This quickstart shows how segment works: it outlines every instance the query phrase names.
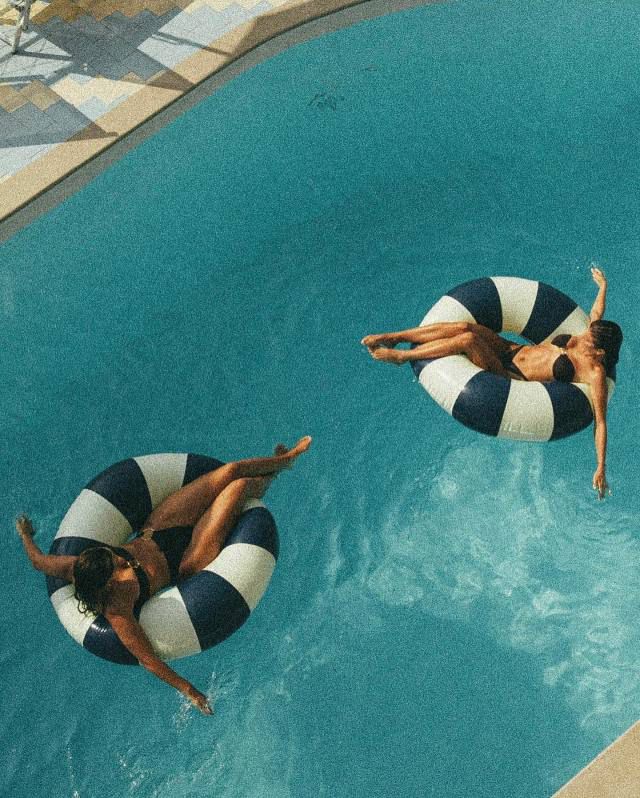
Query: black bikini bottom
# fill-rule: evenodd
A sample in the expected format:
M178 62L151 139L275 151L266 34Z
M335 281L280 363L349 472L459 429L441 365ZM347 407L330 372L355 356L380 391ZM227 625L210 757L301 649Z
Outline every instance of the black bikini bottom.
M159 547L166 559L169 567L171 583L176 584L179 579L179 566L185 551L191 541L193 531L193 527L189 526L179 526L158 530L153 532L151 538Z

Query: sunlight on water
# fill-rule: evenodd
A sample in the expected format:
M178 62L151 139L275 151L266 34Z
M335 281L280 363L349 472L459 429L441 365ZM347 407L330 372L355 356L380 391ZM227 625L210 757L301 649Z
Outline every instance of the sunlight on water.
M479 624L501 644L534 654L543 665L545 682L560 689L570 707L578 713L581 724L608 737L633 719L628 700L640 692L640 669L637 664L640 630L627 622L634 614L635 596L630 588L640 565L640 551L631 530L638 529L640 516L610 506L607 530L603 529L594 503L572 508L566 505L567 487L561 480L551 485L541 483L542 450L538 448L514 450L502 461L493 447L479 443L449 453L429 492L429 510L423 510L422 489L409 482L388 514L382 533L383 553L379 564L367 582L371 592L383 603L400 606L417 605L428 613ZM475 467L478 462L484 463L481 475Z

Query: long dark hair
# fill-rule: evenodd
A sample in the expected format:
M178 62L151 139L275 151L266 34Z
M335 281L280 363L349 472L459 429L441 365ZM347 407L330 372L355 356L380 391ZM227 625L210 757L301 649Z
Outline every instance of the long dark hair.
M78 557L74 565L73 574L75 593L79 609L84 614L94 613L99 614L103 613L108 602L109 594L107 584L114 570L113 554L109 548L96 546L85 549Z
M623 340L623 335L620 326L615 322L604 320L598 320L591 323L590 328L593 337L594 345L598 348L604 350L604 365L607 372L612 371L618 361L620 347Z

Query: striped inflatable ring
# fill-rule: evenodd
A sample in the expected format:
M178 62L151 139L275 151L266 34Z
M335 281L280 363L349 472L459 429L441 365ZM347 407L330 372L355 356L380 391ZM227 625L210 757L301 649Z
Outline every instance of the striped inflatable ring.
M250 499L219 555L199 573L153 596L141 609L139 621L159 657L166 661L198 653L219 643L241 626L264 594L274 570L278 553L278 535L273 517L261 502ZM168 496L201 475L222 465L218 460L196 454L154 454L124 460L108 468L91 481L75 500L64 517L50 550L51 554L78 555L86 548L94 544L123 545L134 530L140 528L152 510ZM137 665L138 661L124 646L103 616L85 615L79 611L72 584L56 578L47 577L47 588L55 611L64 627L75 640L93 654L116 663Z
M538 441L556 440L579 432L591 424L593 416L589 387L583 383L535 382L511 380L478 368L462 354L443 358L414 361L412 367L422 386L443 409L467 427L488 435L519 440ZM568 296L545 283L516 277L492 277L473 280L458 286L441 298L429 311L420 326L440 322L471 322L481 324L498 333L505 332L515 333L535 344L549 340L559 334L580 334L589 327L589 316ZM607 377L609 399L614 389L615 372Z

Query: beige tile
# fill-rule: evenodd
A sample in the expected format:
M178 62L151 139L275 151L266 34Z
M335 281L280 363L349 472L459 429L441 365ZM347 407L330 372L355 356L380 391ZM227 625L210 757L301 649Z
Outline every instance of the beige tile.
M161 16L173 9L178 10L174 0L147 0L145 7L157 16Z
M24 88L20 90L20 94L28 99L30 102L41 110L45 111L53 104L62 98L57 93L39 81L33 81Z
M146 84L146 81L135 73L133 72L129 72L120 79L121 82L144 85Z
M11 8L5 8L0 11L0 26L16 26L19 16L18 10Z
M6 85L0 85L0 105L5 111L10 112L14 111L28 103L28 99L9 85L5 84Z
M117 10L115 5L112 0L97 0L97 2L88 5L86 9L91 16L93 16L96 20L100 21L109 16Z
M131 0L131 2L123 3L117 10L125 16L129 18L135 18L146 9L146 0Z
M202 50L188 58L172 70L162 70L144 86L136 74L131 72L124 80L107 82L105 78L96 77L95 92L111 97L116 88L128 87L119 94L130 92L129 97L68 141L57 146L0 184L0 218L7 217L109 147L119 138L130 132L176 100L195 85L218 71L228 63L276 35L306 21L358 3L363 0L292 0L280 7L240 25L215 41L215 47ZM151 4L156 11L184 6L187 0L55 0L43 9L41 15L75 18L86 11L99 20L117 11L133 18ZM11 111L27 102L46 103L51 96L33 88L28 91L29 98L8 86L0 86L0 106ZM64 91L80 100L88 89L78 84L71 86L70 79L63 79L53 86L54 94L64 96ZM249 9L254 8L258 0L206 0L222 10L235 3ZM282 0L270 0L278 6Z

